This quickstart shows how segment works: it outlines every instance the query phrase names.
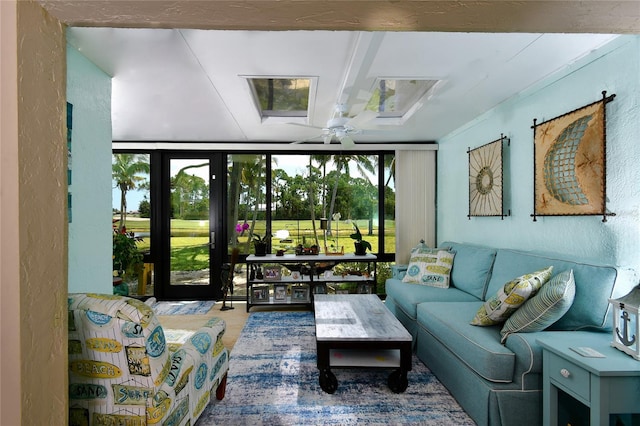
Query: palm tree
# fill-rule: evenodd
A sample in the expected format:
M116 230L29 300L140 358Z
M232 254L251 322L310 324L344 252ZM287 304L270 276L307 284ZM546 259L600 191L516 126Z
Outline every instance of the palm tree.
M395 183L395 169L396 159L395 155L385 155L383 156L384 160L384 166L385 170L389 170L389 175L386 181L385 182L385 186L388 186L392 178L393 179Z
M343 172L348 176L350 173L350 168L349 164L352 160L356 164L358 172L360 175L366 178L366 172L373 173L375 172L375 167L370 157L366 155L357 154L353 155L337 155L333 156L333 162L335 165L336 171ZM331 236L331 218L333 217L340 173L337 173L331 197L327 229L327 234Z
M208 201L208 197L209 189L206 181L202 178L195 175L188 174L186 171L193 168L208 167L210 162L205 162L201 164L194 164L181 168L171 180L171 190L174 197L174 206L178 208L178 218L184 219L188 207L191 213L195 213L197 209L196 206L197 202L204 199Z
M149 162L145 155L139 154L114 154L114 161L112 165L112 178L115 182L115 187L119 188L121 192L120 209L120 220L119 231L125 226L127 208L126 195L128 191L135 189L148 179L144 176L140 176L140 174L149 174L150 170Z
M311 155L310 159L314 162L318 163L319 167L322 171L322 192L321 196L322 200L322 217L327 218L327 202L326 198L327 192L327 185L326 181L327 171L327 164L330 160L331 156L324 154L317 154L315 155Z

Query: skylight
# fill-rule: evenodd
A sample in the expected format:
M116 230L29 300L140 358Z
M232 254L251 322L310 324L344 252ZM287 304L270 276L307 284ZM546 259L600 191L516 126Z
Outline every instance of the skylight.
M285 78L255 77L248 79L254 97L262 118L273 117L308 117L310 89L312 78Z
M415 79L397 79L377 78L372 94L365 109L379 113L377 118L403 118L418 102L439 80Z

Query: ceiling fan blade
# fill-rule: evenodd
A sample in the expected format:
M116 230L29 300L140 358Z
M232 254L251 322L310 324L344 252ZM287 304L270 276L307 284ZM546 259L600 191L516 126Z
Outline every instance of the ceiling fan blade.
M352 127L357 128L363 127L363 125L377 117L377 113L373 111L368 110L364 110L349 120L347 124Z
M292 122L288 122L284 124L286 124L298 126L307 128L311 128L315 129L324 130L324 129L325 128L316 126L305 124Z
M355 142L354 141L350 136L346 135L339 140L344 148L352 148L355 146Z
M312 140L317 139L324 136L325 135L318 135L313 137L300 140L289 143L292 144L301 144L312 141Z

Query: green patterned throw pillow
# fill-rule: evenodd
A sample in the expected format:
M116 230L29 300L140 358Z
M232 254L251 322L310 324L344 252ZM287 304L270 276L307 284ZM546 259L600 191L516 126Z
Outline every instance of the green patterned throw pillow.
M574 301L575 293L575 283L572 269L558 274L545 284L542 287L537 294L525 302L505 323L501 331L502 338L501 341L504 344L510 334L518 332L531 332L542 331L560 319L569 309Z
M483 326L488 326L505 322L525 301L537 293L544 283L548 281L552 274L553 266L528 274L519 277L506 283L497 293L486 301L478 311L471 322L472 325Z
M403 279L404 283L418 284L442 288L449 288L450 274L452 267L455 253L445 249L437 248L417 247L412 250L409 264L405 275Z

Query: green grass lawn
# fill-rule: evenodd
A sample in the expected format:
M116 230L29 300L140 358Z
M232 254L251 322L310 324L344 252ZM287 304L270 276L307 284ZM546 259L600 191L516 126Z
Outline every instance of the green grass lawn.
M209 234L209 225L208 221L173 219L171 223L171 269L175 271L187 271L200 270L208 268ZM272 221L272 253L282 248L292 253L296 245L303 242L303 236L308 246L315 243L312 224L311 220L297 221ZM327 237L327 247L335 246L339 248L344 247L344 253L354 252L353 241L349 236L354 231L350 224L342 222L337 224L333 222L332 237ZM150 219L130 218L126 221L127 230L138 233L149 234L150 230ZM388 237L385 240L385 252L390 253L395 252L395 221L387 221L384 226ZM366 235L367 226L366 221L362 220L357 222L365 240L372 244L373 252L378 252L377 239L378 226L373 229L374 235ZM151 237L144 236L143 241L138 243L138 248L142 251L149 251ZM324 251L325 239L318 223L316 230L321 251ZM265 232L265 225L264 221L258 221L254 233L262 236ZM242 252L247 252L247 236L238 238ZM289 237L285 240L276 237L276 233L282 230L288 231ZM252 247L248 248L253 251Z

